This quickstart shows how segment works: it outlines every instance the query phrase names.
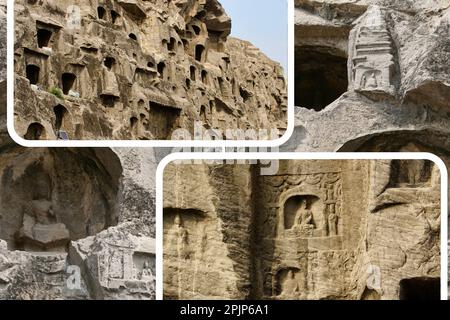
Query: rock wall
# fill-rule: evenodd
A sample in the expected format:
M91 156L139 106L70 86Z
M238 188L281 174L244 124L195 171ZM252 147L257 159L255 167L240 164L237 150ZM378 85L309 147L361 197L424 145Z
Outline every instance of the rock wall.
M154 177L156 162L152 149L100 148L27 148L16 145L9 137L6 126L6 76L5 72L6 42L5 2L0 7L0 59L2 67L0 73L0 272L0 299L153 299L155 295L155 256Z
M260 175L260 165L230 165L170 164L164 171L164 296L169 299L370 299L382 300L423 298L440 299L440 170L429 161L301 160L280 160L280 169L276 175L266 176Z
M229 37L232 22L217 0L175 1L166 0L74 1L53 0L15 1L15 89L15 128L18 134L26 139L170 139L176 128L187 129L193 135L194 122L199 121L204 128L231 129L279 129L281 135L287 127L287 107L286 84L283 71L279 64L272 61L250 43Z
M450 7L447 0L419 1L366 0L350 1L320 0L297 0L295 11L296 110L295 133L284 150L309 151L416 151L430 151L440 156L449 164L448 126L450 102ZM324 86L327 94L319 94Z

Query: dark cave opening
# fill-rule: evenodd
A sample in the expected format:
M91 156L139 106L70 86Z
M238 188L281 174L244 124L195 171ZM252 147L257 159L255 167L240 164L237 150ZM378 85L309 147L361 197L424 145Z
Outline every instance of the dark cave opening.
M161 78L164 79L166 78L165 72L166 68L166 66L164 62L159 62L157 66L157 70Z
M62 105L58 105L54 107L55 121L55 130L58 131L63 127L64 119L67 113L68 113L67 109L63 106Z
M48 30L44 29L38 29L37 32L37 36L38 46L39 48L48 47L52 34L52 32Z
M45 129L40 123L34 122L36 123L32 123L28 126L26 134L24 136L25 139L28 140L39 140L45 138Z
M105 20L106 11L103 7L99 6L97 9L98 18L102 20Z
M200 62L204 62L204 57L205 47L203 45L199 44L195 46L195 59Z
M38 66L34 65L27 65L26 68L26 78L31 82L29 83L34 85L38 83L39 79L40 68Z
M76 75L72 73L64 73L62 76L62 84L63 92L66 96L72 88L76 79Z
M295 104L296 106L318 111L322 110L340 96L347 91L348 84L347 71L347 57L342 53L330 48L312 47L304 46L295 48Z
M111 70L115 64L115 59L112 57L106 57L104 61L104 65L106 66L108 70Z
M196 68L193 66L191 66L190 69L190 78L192 81L196 81Z
M400 287L399 300L440 300L440 278L418 277L419 278L404 279L400 281Z
M120 14L113 10L110 11L112 22L113 24L117 24L115 23L117 22L119 17L120 17Z

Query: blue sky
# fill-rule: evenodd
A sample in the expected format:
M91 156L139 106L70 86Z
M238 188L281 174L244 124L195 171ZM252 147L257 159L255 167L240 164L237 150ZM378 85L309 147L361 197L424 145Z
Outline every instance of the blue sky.
M232 36L238 38L250 41L270 58L281 63L287 74L288 46L288 25L287 0L219 0L232 20Z

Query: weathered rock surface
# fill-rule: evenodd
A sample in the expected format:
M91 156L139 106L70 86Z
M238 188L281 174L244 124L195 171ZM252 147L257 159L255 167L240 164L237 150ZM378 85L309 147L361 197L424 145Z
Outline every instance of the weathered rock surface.
M450 151L448 143L450 116L450 4L444 0L440 1L342 0L297 0L296 5L295 33L296 61L296 128L293 136L283 150L310 151L376 151L397 151L409 144L413 144L421 151L431 151L441 156L448 165Z
M447 0L425 1L362 0L353 1L340 0L295 0L296 103L295 129L292 138L280 149L294 151L428 152L438 155L450 169L450 5Z
M16 38L15 51L15 128L19 135L27 139L169 139L176 128L187 129L193 138L194 121L199 121L204 128L231 129L280 129L281 135L287 126L287 108L286 85L283 71L279 64L272 61L250 43L229 37L231 29L231 20L217 0L173 1L162 0L150 1L78 1L71 3L61 0L15 1Z
M155 295L155 258L154 177L156 162L152 149L94 148L26 148L16 145L9 136L6 127L6 82L5 75L6 39L5 6L0 6L0 63L2 67L0 74L0 299L153 299Z
M170 164L165 170L164 205L164 296L168 299L393 299L440 299L440 170L429 161L413 160L408 161L322 160L280 160L278 174L261 176L259 165Z

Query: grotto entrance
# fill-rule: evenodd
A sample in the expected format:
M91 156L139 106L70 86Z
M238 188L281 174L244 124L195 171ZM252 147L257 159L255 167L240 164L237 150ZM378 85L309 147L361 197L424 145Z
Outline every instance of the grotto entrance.
M29 65L26 66L26 76L27 78L30 82L30 84L35 85L38 83L39 79L39 75L40 69L38 66L29 64L31 65Z
M300 46L295 48L295 106L302 107L318 111L322 110L340 96L347 91L348 84L347 71L347 59L346 54L337 50L338 49L304 46Z
M24 139L29 140L36 140L45 139L46 135L45 133L45 129L40 123L34 122L36 123L32 123L28 126L26 134L24 135Z
M399 296L400 300L440 300L440 278L418 277L419 278L404 279L400 281L400 291Z
M0 177L2 193L0 195L0 238L6 241L10 250L21 250L31 252L67 252L67 244L71 241L94 235L107 228L117 224L116 201L121 173L120 161L110 149L54 149L42 148L30 150L22 147L16 147L2 153L0 157Z
M62 76L62 83L63 93L67 95L72 88L74 84L76 79L76 75L72 73L64 73Z
M52 34L52 32L48 30L44 29L38 28L37 33L37 38L38 46L39 48L48 47Z

